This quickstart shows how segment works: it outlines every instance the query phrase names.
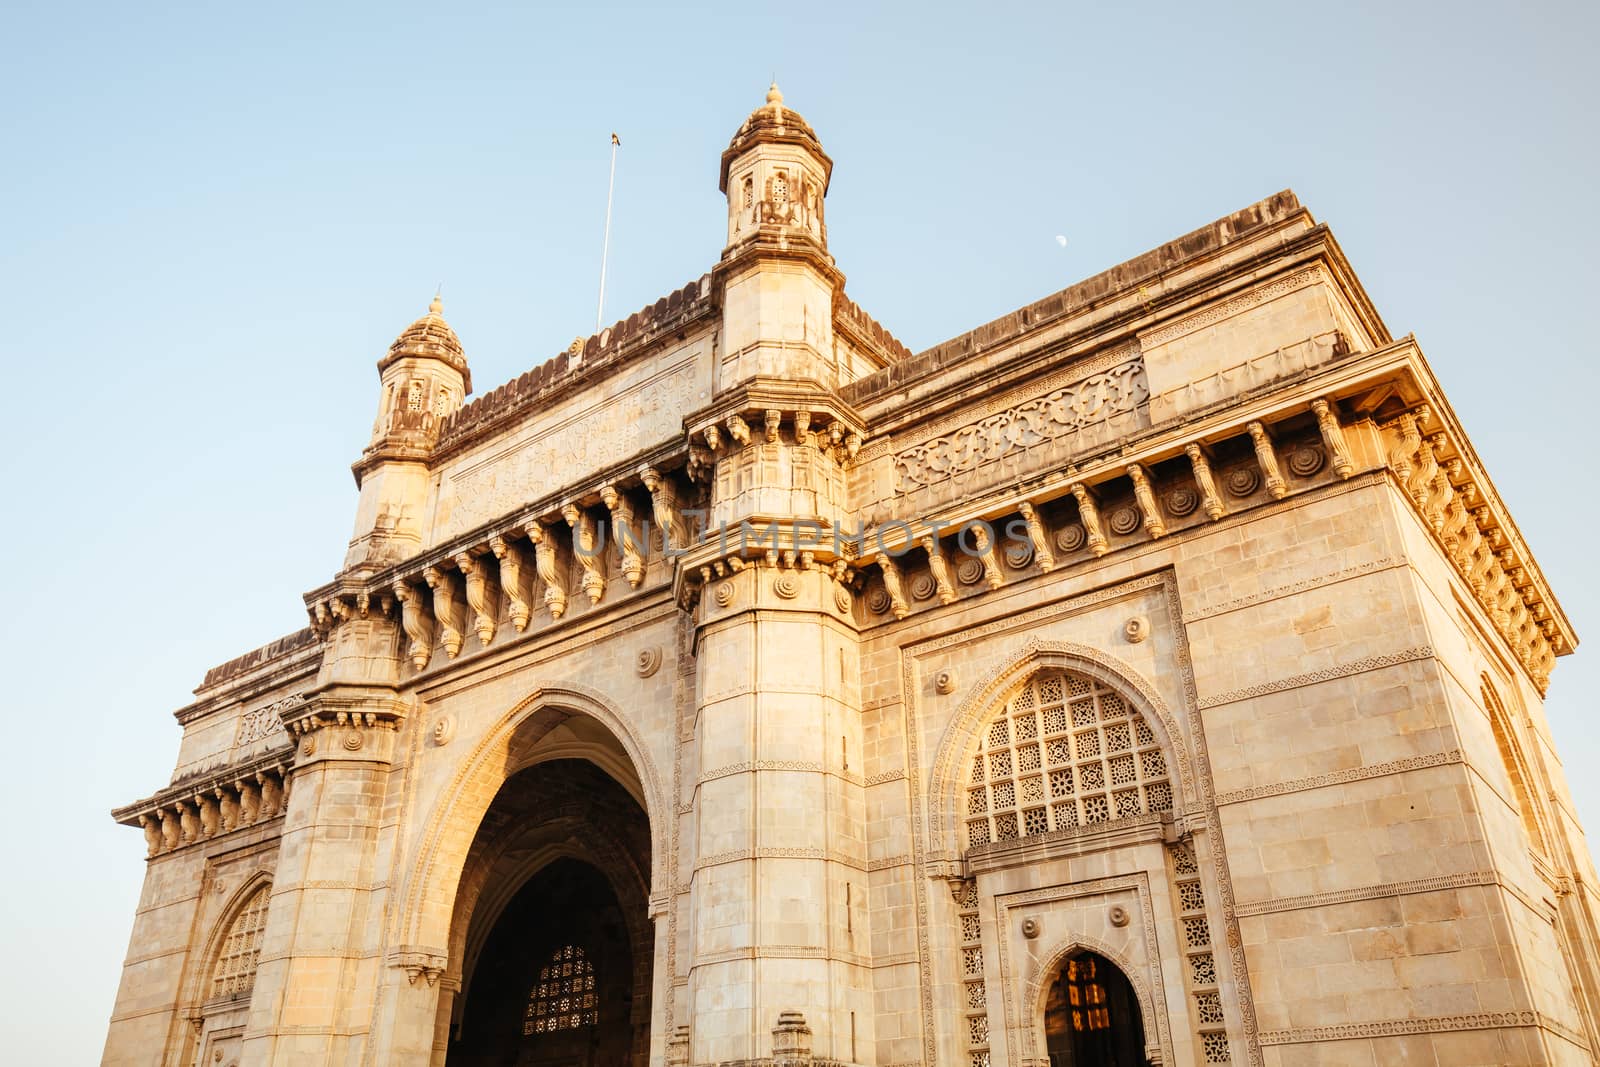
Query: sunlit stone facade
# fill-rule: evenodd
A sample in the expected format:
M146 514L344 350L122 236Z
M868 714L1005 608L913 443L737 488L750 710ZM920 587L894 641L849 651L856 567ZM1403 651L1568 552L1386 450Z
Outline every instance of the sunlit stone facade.
M1286 191L933 349L913 355L849 300L827 245L824 204L833 161L775 88L721 157L728 245L707 275L475 401L464 350L437 303L381 359L378 417L360 460L356 527L335 578L306 595L309 628L210 671L188 707L172 783L114 814L145 834L149 865L104 1055L108 1064L848 1064L995 1067L1054 1064L1588 1064L1599 1037L1595 875L1541 706L1554 662L1577 638L1412 338L1391 336L1328 230Z

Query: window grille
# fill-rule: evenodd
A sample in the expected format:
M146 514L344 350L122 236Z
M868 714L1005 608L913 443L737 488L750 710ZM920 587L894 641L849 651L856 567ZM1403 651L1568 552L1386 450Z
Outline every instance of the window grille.
M985 729L972 762L966 795L967 843L972 846L1157 812L1171 812L1174 803L1167 761L1150 726L1123 696L1089 678L1064 671L1047 671L1032 677Z
M212 977L211 999L230 997L235 999L249 994L253 989L270 892L270 885L261 885L242 905L223 940Z
M583 949L572 944L556 950L542 969L529 995L523 1030L524 1036L577 1029L598 1024L598 1000L594 970Z

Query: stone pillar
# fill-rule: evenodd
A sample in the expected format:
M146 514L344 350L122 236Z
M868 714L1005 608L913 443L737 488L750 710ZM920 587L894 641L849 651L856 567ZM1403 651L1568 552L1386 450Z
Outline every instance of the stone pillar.
M762 564L713 580L702 595L697 663L699 783L695 801L689 1011L692 1022L691 1064L771 1057L769 1022L781 1012L801 1011L814 1031L816 1054L826 1060L870 1062L873 1045L861 727L857 638L825 571Z
M812 1032L806 1024L804 1015L797 1011L785 1011L780 1014L778 1022L772 1031L773 1067L810 1067L812 1060L812 1050L811 1046Z
M329 683L312 692L305 704L285 714L285 725L299 746L290 785L278 861L241 1060L247 1066L358 1061L372 1017L385 890L377 888L390 874L381 862L390 769L404 707L392 688Z

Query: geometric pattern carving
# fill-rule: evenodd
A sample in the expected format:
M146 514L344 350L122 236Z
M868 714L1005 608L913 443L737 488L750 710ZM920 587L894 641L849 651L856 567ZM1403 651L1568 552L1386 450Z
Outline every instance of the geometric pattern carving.
M1172 865L1179 927L1185 959L1185 976L1190 992L1203 1063L1231 1063L1231 1053L1226 1033L1209 922L1206 915L1204 893L1199 875L1199 866L1191 843L1180 841L1167 849Z
M1096 680L1074 672L1052 669L1035 673L1015 693L983 732L971 762L966 804L968 847L1170 810L1173 802L1167 761L1150 726L1126 698Z
M222 943L212 977L210 999L226 998L236 999L252 992L270 894L270 884L264 884L255 890L239 910Z
M983 976L979 899L975 880L968 880L958 885L956 898L962 945L968 1054L969 1067L989 1067L990 1057L986 986Z
M538 980L530 991L523 1027L524 1035L554 1032L598 1025L598 997L596 992L594 970L581 947L568 945L556 950L540 971Z

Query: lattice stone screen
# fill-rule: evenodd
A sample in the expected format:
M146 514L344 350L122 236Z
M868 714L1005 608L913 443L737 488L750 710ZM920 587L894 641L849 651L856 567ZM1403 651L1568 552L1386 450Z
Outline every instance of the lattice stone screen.
M967 843L971 846L1173 809L1173 795L1166 759L1150 726L1122 695L1090 678L1069 671L1053 670L1034 675L1006 704L1004 710L987 724L970 767L966 795Z
M211 988L211 999L240 996L249 993L253 987L270 893L270 885L263 885L250 896L238 912L223 941L213 973Z
M523 1029L524 1036L598 1025L598 999L593 968L581 947L568 945L555 951L548 963L541 968L539 976L530 993Z

